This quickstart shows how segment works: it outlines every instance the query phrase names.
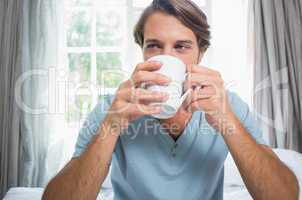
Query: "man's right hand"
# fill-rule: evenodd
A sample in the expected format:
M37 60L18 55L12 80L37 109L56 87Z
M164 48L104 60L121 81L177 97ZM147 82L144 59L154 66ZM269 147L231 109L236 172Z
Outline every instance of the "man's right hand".
M152 102L159 102L167 100L167 96L164 94L149 91L140 87L142 83L163 85L167 84L171 81L166 77L154 72L162 67L160 63L150 62L145 62L137 66L130 79L121 84L118 90L107 115L103 121L102 125L98 130L95 137L90 142L83 153L78 157L71 160L48 184L43 195L43 200L58 199L96 199L98 193L109 171L109 165L118 137L117 137L122 131L109 130L106 128L118 125L121 127L135 119L144 115L159 113L160 109L154 107L148 104ZM104 137L109 134L112 137Z
M129 79L122 83L116 93L115 97L107 115L106 119L112 123L119 123L121 129L126 128L130 122L142 116L147 115L157 114L162 111L160 107L150 105L150 103L159 102L165 102L168 98L168 94L161 92L150 91L145 88L150 85L168 85L171 81L168 77L161 74L154 72L160 69L162 65L161 63L154 61L148 61L137 65L133 73ZM144 83L146 87L141 87Z

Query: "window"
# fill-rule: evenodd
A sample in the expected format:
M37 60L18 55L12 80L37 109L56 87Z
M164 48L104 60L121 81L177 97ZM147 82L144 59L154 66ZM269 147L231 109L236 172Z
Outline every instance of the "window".
M139 47L134 44L134 40L132 34L133 28L139 15L142 11L152 0L64 0L64 17L62 29L62 40L63 46L61 63L67 75L67 86L64 115L56 120L56 128L58 133L64 133L53 139L53 144L64 143L64 154L60 165L63 166L70 158L73 152L79 130L87 116L100 99L102 95L113 94L121 82L129 77L135 64L141 60L141 53Z
M123 81L124 75L121 71L125 64L127 40L127 6L126 1L118 0L105 1L89 0L65 0L64 32L65 34L65 54L66 54L69 78L69 92L68 107L65 118L68 123L77 122L96 105L100 94L105 89L111 92Z

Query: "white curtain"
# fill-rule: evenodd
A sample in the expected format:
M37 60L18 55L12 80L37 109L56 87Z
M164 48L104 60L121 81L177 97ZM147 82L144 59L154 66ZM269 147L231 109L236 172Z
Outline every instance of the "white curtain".
M255 65L254 69L255 73L255 85L255 104L254 106L261 121L262 128L269 139L269 144L273 147L285 148L297 151L302 152L302 112L301 107L302 89L301 85L302 81L302 26L302 0L293 0L289 1L283 0L266 1L258 0L251 0L251 10L254 15L254 25Z
M21 136L21 145L22 151L20 168L21 174L20 186L40 187L45 185L50 177L56 172L62 159L60 153L64 144L56 143L52 139L56 133L54 128L57 115L52 108L56 106L56 101L53 100L54 90L55 86L52 79L57 77L51 75L54 70L60 65L60 46L61 42L60 33L62 5L62 1L58 0L24 0L23 15L22 53L22 70L23 74L19 77L16 88L17 98L16 100L22 111Z
M22 150L19 148L20 142L20 131L19 127L20 121L20 112L14 100L14 91L16 79L21 74L20 63L20 36L22 9L22 1L1 0L0 3L0 74L0 151L0 199L2 199L9 187L18 186L19 182L18 171L19 173L19 157Z

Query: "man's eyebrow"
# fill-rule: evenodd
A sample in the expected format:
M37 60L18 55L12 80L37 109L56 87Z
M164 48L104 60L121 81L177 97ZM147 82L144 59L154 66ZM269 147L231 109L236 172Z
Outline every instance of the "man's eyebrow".
M189 40L177 40L176 43L184 44L188 44L192 45L193 43L193 41ZM162 42L156 39L148 39L144 42L147 43L160 43Z
M187 44L191 44L192 46L193 42L194 41L188 40L178 40L177 43L180 43L185 44L183 43Z
M160 43L160 41L156 39L148 39L144 42L147 43Z

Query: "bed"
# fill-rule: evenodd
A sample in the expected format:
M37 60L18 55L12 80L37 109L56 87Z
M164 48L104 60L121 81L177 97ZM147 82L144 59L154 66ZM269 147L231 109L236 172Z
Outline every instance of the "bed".
M229 154L225 163L225 169L224 192L224 200L252 200L252 198L247 190L244 185L243 180L242 180L235 164L231 156ZM280 149L274 149L274 151L278 156L295 174L299 180L300 188L302 188L302 154L293 151ZM43 192L43 188L11 188L7 193L3 200L40 200ZM111 186L109 179L106 179L104 186L101 193L99 194L98 199L107 200L113 200L113 194ZM302 195L300 194L299 200L302 200Z

